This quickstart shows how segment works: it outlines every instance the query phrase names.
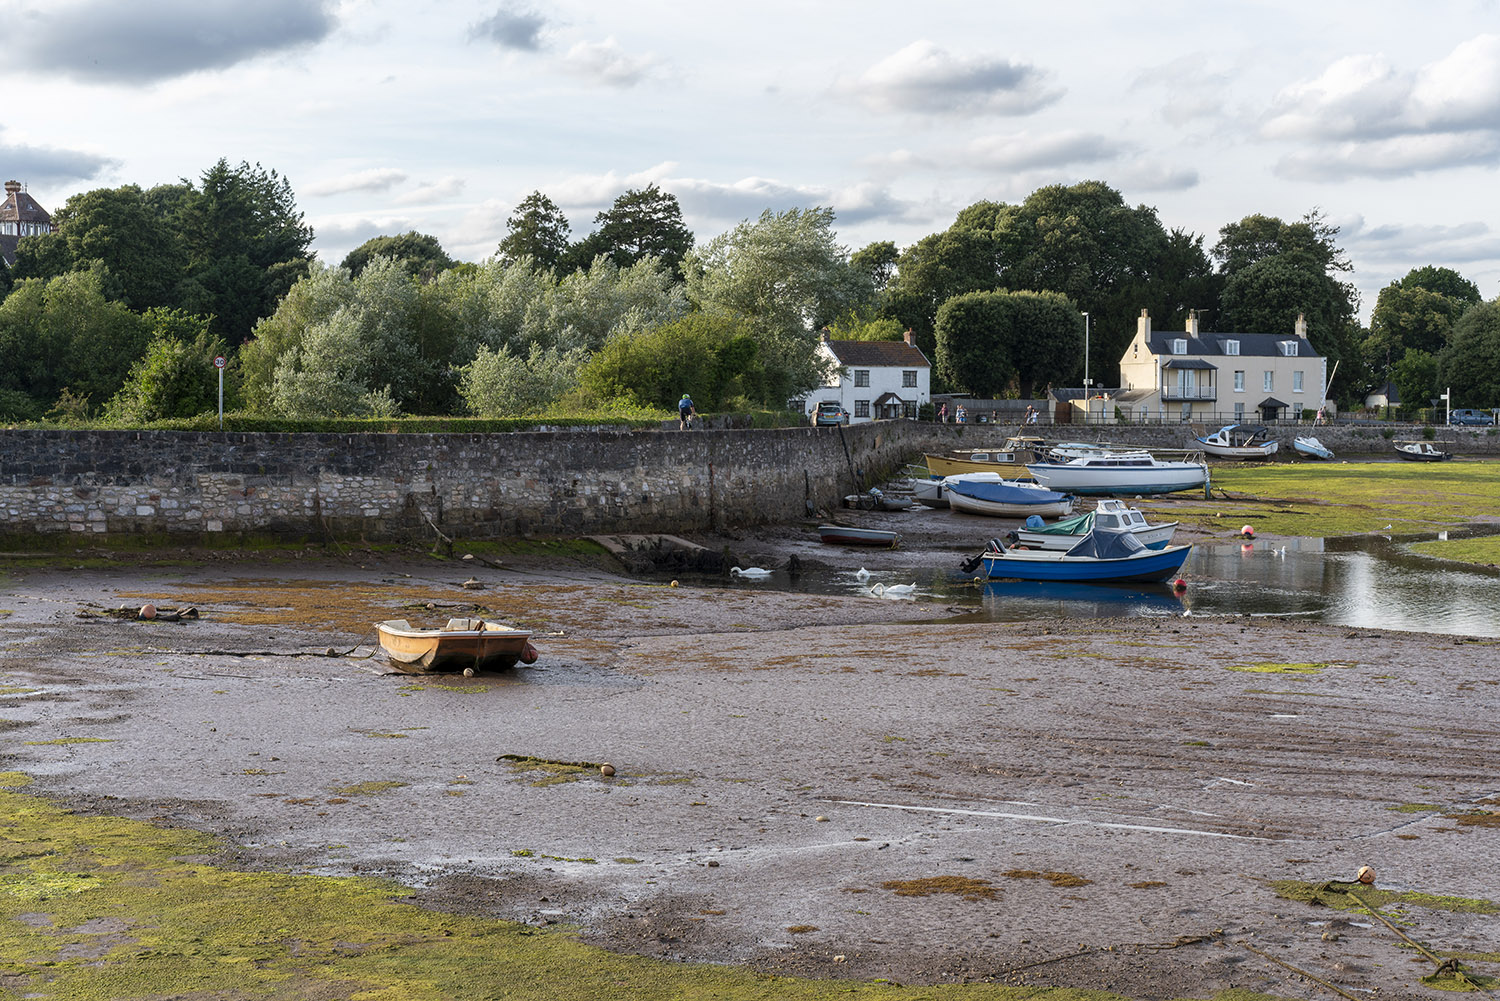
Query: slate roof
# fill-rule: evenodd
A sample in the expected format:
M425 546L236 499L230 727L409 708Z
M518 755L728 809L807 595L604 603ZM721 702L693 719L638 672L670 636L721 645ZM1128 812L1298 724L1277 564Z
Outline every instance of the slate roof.
M50 223L50 214L26 192L22 190L19 181L9 181L4 185L7 196L0 206L0 222L17 222Z
M1152 330L1147 340L1148 349L1154 354L1172 356L1171 341L1187 339L1187 355L1234 357L1225 353L1222 345L1227 341L1239 341L1239 356L1283 356L1279 344L1284 341L1295 341L1297 345L1297 357L1319 357L1307 339L1290 334L1285 335L1261 333L1213 333L1194 336L1181 332Z
M830 340L824 342L842 366L867 368L882 367L916 368L930 367L930 363L918 348L903 341Z

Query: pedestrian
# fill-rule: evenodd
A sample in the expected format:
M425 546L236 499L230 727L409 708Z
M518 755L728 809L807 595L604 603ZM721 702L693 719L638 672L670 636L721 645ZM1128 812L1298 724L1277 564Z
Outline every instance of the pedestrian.
M948 417L948 411L946 401L939 408L938 414L940 422L947 423Z
M1039 413L1033 406L1028 406L1026 414L1025 423L1028 426L1033 426L1037 424Z
M961 424L965 423L966 415L966 408L961 404L959 404L956 409L956 423Z
M1323 425L1325 422L1325 409L1321 406L1317 412L1315 419L1315 425Z
M684 430L690 427L692 418L696 412L693 402L688 394L684 393L678 403L679 415L679 430Z

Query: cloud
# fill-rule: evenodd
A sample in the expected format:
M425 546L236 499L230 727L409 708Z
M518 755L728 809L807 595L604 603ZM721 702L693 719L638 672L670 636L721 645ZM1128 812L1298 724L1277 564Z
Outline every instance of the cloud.
M1361 215L1338 221L1340 242L1365 265L1387 266L1410 270L1411 261L1419 261L1460 269L1462 265L1478 262L1489 264L1500 257L1500 235L1486 223L1477 221L1452 225L1430 224L1385 224L1371 227Z
M1304 143L1277 163L1277 175L1297 180L1334 180L1354 176L1383 178L1404 177L1425 171L1500 163L1500 35L1490 34L1467 40L1442 59L1410 73L1400 69L1382 55L1356 55L1337 60L1315 78L1290 85L1276 96L1259 129L1264 138Z
M119 166L120 161L97 154L74 150L0 142L0 162L8 179L17 179L29 185L55 185L67 182L93 179L106 170Z
M840 188L790 184L763 177L750 177L729 183L687 178L676 178L663 182L662 187L677 195L686 215L718 222L754 219L767 210L779 212L794 208L832 207L839 223L849 225L875 220L898 221L913 218L914 206L892 195L888 189L872 183L860 183Z
M612 37L598 43L580 42L571 47L563 60L564 67L573 74L605 85L624 88L632 87L643 79L660 64L655 56L631 57Z
M1114 169L1111 175L1121 189L1153 191L1182 191L1196 187L1201 179L1197 170L1189 167L1176 167L1153 160L1138 159L1132 163L1124 164Z
M587 209L596 210L609 205L628 189L642 189L654 183L666 187L664 180L677 166L676 162L666 161L633 173L621 175L614 171L593 175L574 175L556 183L547 186L544 193L561 207L571 210Z
M535 52L541 49L541 33L547 22L541 14L531 11L502 8L492 16L474 26L471 30L471 37L492 42L504 49L529 52Z
M205 70L222 69L254 57L314 43L326 37L334 29L333 0L259 0L252 8L231 0L156 0L148 4L126 4L111 0L56 0L44 6L36 3L9 20L13 42L6 58L25 68L62 74L93 83L148 83Z
M315 196L324 196L356 192L381 192L403 183L409 178L406 172L396 168L371 168L310 185L306 190L307 194Z
M875 111L969 116L980 115L1026 115L1057 101L1063 91L1047 88L1047 75L1031 66L988 55L962 56L951 54L930 41L920 39L873 65L856 79L840 81L836 89L857 98Z
M466 182L458 176L450 175L433 182L420 184L406 191L394 199L394 204L403 206L428 205L448 200L458 196L463 192Z
M1019 133L978 137L970 142L957 156L968 166L989 170L1013 171L1038 168L1054 168L1072 164L1090 164L1116 160L1131 149L1127 145L1099 134L1074 131L1064 131L1046 134Z

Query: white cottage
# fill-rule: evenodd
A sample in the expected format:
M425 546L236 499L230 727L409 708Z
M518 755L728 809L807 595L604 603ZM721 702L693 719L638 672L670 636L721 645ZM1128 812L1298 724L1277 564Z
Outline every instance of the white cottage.
M825 332L817 349L835 364L834 381L808 394L803 401L802 411L810 416L820 402L837 402L848 415L851 424L877 419L916 418L921 405L930 401L930 362L913 342L911 331L907 331L902 341L830 340Z
M1236 423L1299 417L1303 411L1323 407L1327 381L1327 359L1315 353L1308 339L1305 319L1299 316L1291 334L1247 333L1199 333L1196 314L1190 314L1184 331L1153 331L1147 311L1141 310L1137 331L1120 362L1122 389L1114 395L1114 405L1132 420L1218 421L1232 418Z

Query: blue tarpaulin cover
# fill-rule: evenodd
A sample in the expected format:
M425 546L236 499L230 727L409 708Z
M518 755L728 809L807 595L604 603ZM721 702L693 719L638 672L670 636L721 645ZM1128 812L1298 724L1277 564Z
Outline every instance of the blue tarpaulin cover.
M1113 532L1095 528L1082 537L1079 542L1066 552L1068 556L1083 556L1104 559L1117 559L1129 557L1134 553L1146 548L1132 532Z

